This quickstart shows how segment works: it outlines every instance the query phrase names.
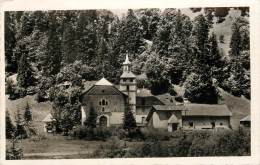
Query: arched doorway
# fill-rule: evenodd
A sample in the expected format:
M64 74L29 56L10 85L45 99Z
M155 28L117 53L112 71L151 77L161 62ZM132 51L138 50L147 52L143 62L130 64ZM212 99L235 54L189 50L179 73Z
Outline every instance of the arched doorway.
M100 127L107 127L107 117L103 116L101 116L99 120Z

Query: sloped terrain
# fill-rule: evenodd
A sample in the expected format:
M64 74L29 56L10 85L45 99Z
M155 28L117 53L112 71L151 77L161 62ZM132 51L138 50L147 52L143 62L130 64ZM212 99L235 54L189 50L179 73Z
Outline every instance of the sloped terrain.
M233 129L237 129L239 126L239 121L246 116L250 114L250 100L247 99L243 97L236 97L228 93L221 89L220 89L223 100L222 100L228 107L232 113L231 121L231 125Z
M46 102L37 103L35 100L35 96L31 96L27 95L29 96L15 100L12 100L8 99L8 96L6 96L6 110L8 110L10 114L12 120L14 123L18 112L20 111L21 114L24 114L24 112L27 101L29 105L32 112L33 117L33 121L32 124L37 130L38 133L43 132L43 123L42 121L51 110L52 106L51 107L51 102L48 101Z

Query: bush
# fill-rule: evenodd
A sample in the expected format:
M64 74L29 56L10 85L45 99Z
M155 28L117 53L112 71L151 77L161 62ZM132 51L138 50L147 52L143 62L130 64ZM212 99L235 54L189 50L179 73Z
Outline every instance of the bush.
M141 129L141 131L143 138L144 139L148 141L154 141L169 140L171 136L172 135L168 132L164 130L155 129L145 128L143 129Z
M6 138L9 139L13 138L15 134L16 129L11 120L10 114L7 110L6 112L6 116L5 120L6 124Z
M129 152L130 154L131 155L135 157L164 157L169 156L167 150L167 145L164 143L160 141L156 141L152 142L145 142L141 145L135 147Z
M33 95L37 93L37 87L33 86L29 86L27 89L27 95Z
M100 127L94 128L89 128L85 126L79 126L78 128L74 129L70 135L70 136L81 139L90 140L105 140L112 136L110 129L109 131L109 128L104 128Z
M175 99L177 102L183 102L184 101L182 96L176 96Z
M23 158L23 150L15 145L16 144L12 144L14 145L10 148L6 150L6 160L19 160ZM12 142L14 143L16 142Z
M15 86L14 91L11 95L10 93L9 99L14 100L20 98L25 97L27 93L26 89L22 87L16 87Z
M171 96L176 96L177 94L175 90L173 85L169 87L168 92L169 92Z
M12 95L13 94L15 85L14 84L12 79L7 79L6 82L6 89L5 93L8 94Z

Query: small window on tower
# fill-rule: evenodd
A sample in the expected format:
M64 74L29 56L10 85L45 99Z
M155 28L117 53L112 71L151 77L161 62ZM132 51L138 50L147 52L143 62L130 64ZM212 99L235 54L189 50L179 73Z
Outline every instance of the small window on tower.
M108 105L108 101L106 101L106 105Z
M133 79L130 79L130 82L133 82Z
M101 105L101 101L99 101L99 105Z
M127 92L129 90L129 86L127 84Z

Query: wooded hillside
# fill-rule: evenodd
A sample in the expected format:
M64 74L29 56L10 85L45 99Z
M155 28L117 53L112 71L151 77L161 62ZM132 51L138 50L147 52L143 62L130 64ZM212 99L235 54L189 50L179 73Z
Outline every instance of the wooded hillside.
M119 82L122 71L121 66L127 52L133 65L133 71L136 75L145 74L149 78L138 80L138 86L150 88L153 94L167 93L176 94L173 84L185 87L184 96L192 102L205 103L216 103L220 100L217 86L236 96L243 95L250 100L250 66L249 23L249 8L193 8L184 10L172 9L148 9L128 10L125 16L119 17L109 10L63 11L27 11L5 12L5 43L6 77L17 73L17 86L10 80L6 80L6 92L14 99L31 94L37 93L38 101L50 100L59 102L59 98L70 96L68 102L76 108L78 104L77 99L83 85L83 80L97 80L104 76L115 84ZM70 82L71 86L68 90L60 92L59 85ZM226 30L231 35L226 35ZM232 14L235 10L236 15ZM191 13L186 15L182 13Z

